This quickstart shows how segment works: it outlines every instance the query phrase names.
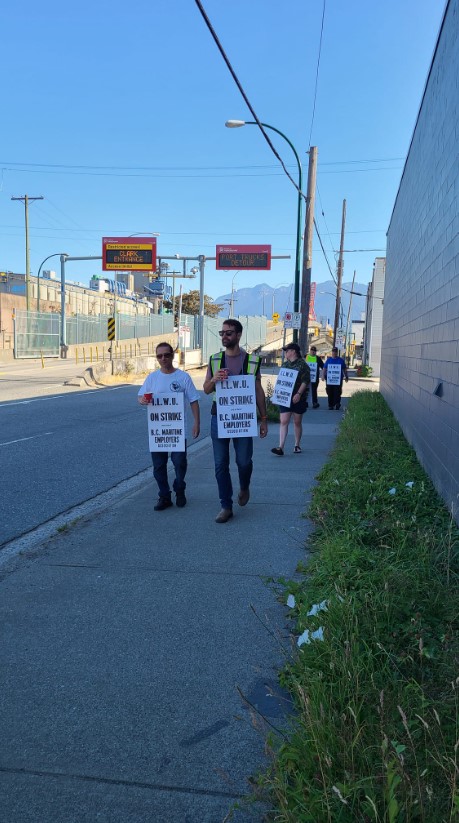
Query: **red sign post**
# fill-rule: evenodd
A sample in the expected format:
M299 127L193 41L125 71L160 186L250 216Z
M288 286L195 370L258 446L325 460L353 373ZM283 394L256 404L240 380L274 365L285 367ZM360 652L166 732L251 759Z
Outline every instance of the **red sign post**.
M219 270L243 269L248 270L271 270L271 245L216 245L216 269Z
M112 238L103 237L102 240L102 271L109 271L115 270L124 271L156 271L156 237L144 237L136 239L128 237Z

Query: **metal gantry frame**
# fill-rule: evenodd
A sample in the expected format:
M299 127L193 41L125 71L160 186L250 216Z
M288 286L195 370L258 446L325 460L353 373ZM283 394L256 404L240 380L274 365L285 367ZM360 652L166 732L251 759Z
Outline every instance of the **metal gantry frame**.
M199 286L199 294L200 298L199 305L198 341L198 347L202 352L204 327L204 301L205 265L206 261L215 261L217 257L208 257L203 254L196 256L191 256L175 254L170 256L164 255L158 256L158 265L160 266L162 260L182 260L185 272L188 261L196 261L198 264L200 279ZM65 315L65 265L69 261L103 260L102 256L71 256L67 254L60 254L61 274L61 338L60 342L61 350L61 357L65 358L67 350ZM290 259L290 255L277 255L270 259ZM189 275L183 274L179 277L193 277L196 275Z

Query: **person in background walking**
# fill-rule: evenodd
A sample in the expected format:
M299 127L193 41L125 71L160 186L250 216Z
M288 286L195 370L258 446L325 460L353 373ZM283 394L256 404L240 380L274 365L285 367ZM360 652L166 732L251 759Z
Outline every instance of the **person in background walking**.
M225 350L218 352L210 357L209 363L203 389L207 395L215 391L216 382L225 380L230 376L253 374L255 378L255 386L256 404L261 418L260 429L260 437L265 438L268 432L265 395L261 382L261 360L259 356L247 353L239 344L243 329L242 325L237 319L223 320L222 329L219 333ZM214 399L211 412L211 435L214 453L215 473L222 508L216 518L216 523L226 523L233 515L233 490L230 472L230 438L218 438L217 407ZM253 437L234 437L233 442L238 470L240 489L238 495L238 504L245 507L250 497L249 486L253 468Z
M346 365L344 359L338 356L338 350L335 346L332 350L332 356L327 358L324 366L322 379L326 381L326 391L328 398L328 406L329 410L339 410L341 406L341 400L343 380L348 381L348 374Z
M295 343L290 343L284 348L285 357L282 367L297 371L298 375L295 382L289 407L278 406L280 414L280 421L279 446L271 449L272 453L282 457L284 453L284 447L292 413L293 417L295 442L294 453L301 453L300 443L302 435L302 417L307 409L307 400L310 381L310 367L301 356L300 347Z
M192 432L194 438L198 438L200 431L199 395L189 375L180 369L174 368L173 364L174 350L168 342L157 344L156 355L160 369L148 375L138 393L138 402L142 405L148 405L154 395L176 392L183 392L185 401L189 401L194 422ZM173 506L167 471L168 453L163 451L151 452L154 476L159 488L159 499L153 510L160 511ZM187 453L185 444L185 451L171 451L171 459L175 469L175 479L173 483L173 488L176 494L176 505L183 508L186 504L185 487L186 489L185 477L187 469Z
M311 391L312 407L315 409L320 407L317 395L319 382L324 365L324 362L321 357L317 355L317 346L311 345L310 350L310 354L307 354L306 361L309 366L311 374Z

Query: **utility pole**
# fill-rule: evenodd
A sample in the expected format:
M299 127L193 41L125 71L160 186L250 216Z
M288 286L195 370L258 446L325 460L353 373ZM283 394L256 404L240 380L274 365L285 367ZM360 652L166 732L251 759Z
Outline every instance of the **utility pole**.
M348 353L348 348L349 344L348 342L349 326L351 314L351 309L353 297L353 292L356 274L356 270L354 270L353 275L350 298L349 302L347 318L346 322L345 339L345 355L349 354Z
M312 146L309 150L309 159L307 189L305 224L305 229L303 245L303 262L301 296L301 309L302 317L299 340L297 341L297 330L294 330L293 340L298 343L303 354L308 352L308 330L312 264L312 246L314 223L314 215L317 161L317 147Z
M342 281L343 267L344 232L345 231L346 211L346 199L343 200L341 233L340 242L340 248L337 269L337 285L336 298L335 313L333 335L333 346L336 346L336 337L339 320L339 314L341 302Z
M12 200L24 201L25 213L25 232L26 254L26 270L25 275L26 297L26 311L29 312L30 308L30 296L29 292L30 278L29 244L28 210L29 201L30 202L37 200L44 200L43 196L34 197L30 197L26 194L25 196L17 197L11 197Z

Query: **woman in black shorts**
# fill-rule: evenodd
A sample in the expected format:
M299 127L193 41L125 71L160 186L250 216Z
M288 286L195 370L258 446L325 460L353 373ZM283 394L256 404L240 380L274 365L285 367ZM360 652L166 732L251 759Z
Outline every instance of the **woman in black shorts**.
M301 453L301 448L300 444L302 433L302 415L307 411L307 400L310 382L310 368L301 356L301 352L297 343L290 343L284 348L285 358L282 366L299 372L293 389L291 402L289 407L278 406L280 413L280 435L279 446L271 449L274 454L281 456L284 454L284 446L288 431L290 419L293 413L294 432L295 440L294 453Z

